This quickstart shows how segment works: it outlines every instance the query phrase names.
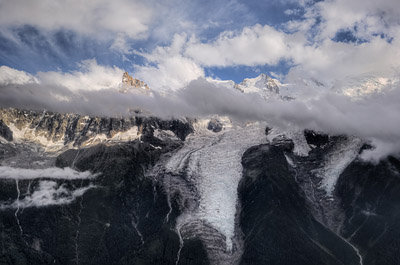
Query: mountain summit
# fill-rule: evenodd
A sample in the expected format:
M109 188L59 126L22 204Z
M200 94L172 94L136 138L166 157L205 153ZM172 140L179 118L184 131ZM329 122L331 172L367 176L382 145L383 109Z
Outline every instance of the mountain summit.
M280 82L278 80L274 79L263 73L258 76L254 78L248 78L244 79L241 83L236 85L235 87L245 93L260 93L260 92L264 94L266 92L270 93L271 92L274 94L279 94L279 86Z
M129 89L135 88L139 88L147 90L151 90L150 89L147 84L140 80L136 78L134 78L126 72L125 71L122 77L122 83L123 87L121 90L121 92L128 92Z
M263 73L258 76L254 78L245 78L241 83L237 84L231 80L219 80L208 78L207 81L212 83L217 86L221 87L232 88L237 89L244 93L255 93L260 95L265 98L269 98L278 96L279 98L280 92L280 87L284 86L276 79L270 77L264 73Z

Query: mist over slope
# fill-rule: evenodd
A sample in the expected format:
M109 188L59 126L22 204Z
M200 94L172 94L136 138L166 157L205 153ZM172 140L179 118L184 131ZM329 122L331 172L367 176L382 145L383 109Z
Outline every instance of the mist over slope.
M336 87L326 87L316 82L280 85L280 92L277 84L274 92L268 91L268 95L280 93L286 96L268 96L260 89L249 89L248 93L236 85L225 85L233 83L208 80L202 78L192 81L186 86L177 90L158 91L154 90L144 93L133 90L128 93L119 93L121 84L117 82L105 83L94 78L91 82L84 83L72 89L64 79L55 79L51 83L43 73L39 79L20 71L15 71L12 78L4 73L13 72L3 66L0 73L4 80L0 84L0 106L39 110L46 110L64 113L75 113L94 116L123 116L132 115L133 111L162 118L179 118L186 117L201 118L215 115L228 116L233 120L242 122L251 121L267 122L271 127L278 127L282 129L310 129L331 134L355 135L371 142L376 148L365 157L379 159L390 154L396 154L400 149L400 132L397 125L400 124L400 90L398 82L391 82L372 84L370 80L361 80L338 84ZM91 84L98 86L97 81L103 89L92 89ZM350 93L358 90L358 94Z

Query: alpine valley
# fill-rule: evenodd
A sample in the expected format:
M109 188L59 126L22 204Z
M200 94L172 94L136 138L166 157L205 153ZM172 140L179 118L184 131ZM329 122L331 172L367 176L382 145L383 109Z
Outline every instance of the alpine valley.
M351 135L331 135L309 130L281 130L262 122L234 122L228 117L217 116L184 118L167 120L151 116L145 111L137 110L124 117L93 117L70 113L57 113L49 111L2 108L0 115L0 264L148 264L193 265L197 264L344 265L371 265L400 264L400 161L392 156L376 163L361 160L360 154L373 147L367 142ZM280 100L296 100L283 93L290 88L263 74L236 84L231 81L209 80L212 84L229 89L238 89L244 93L258 93L264 98L276 97ZM117 93L139 93L151 96L151 91L147 85L125 73L120 89Z

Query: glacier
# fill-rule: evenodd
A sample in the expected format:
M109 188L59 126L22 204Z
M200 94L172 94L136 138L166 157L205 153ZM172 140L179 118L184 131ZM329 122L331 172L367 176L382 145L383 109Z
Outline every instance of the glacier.
M241 161L243 153L250 147L267 142L265 131L265 125L258 123L243 125L230 125L225 122L225 127L221 132L215 133L206 129L207 121L202 121L197 123L195 132L187 137L185 144L180 150L173 154L165 166L166 172L174 174L179 174L185 171L187 178L193 181L199 197L199 204L193 209L187 209L182 216L178 218L177 231L179 232L180 228L187 223L197 221L202 221L219 231L225 237L226 251L228 252L232 251L233 245L233 239L235 235L235 217L238 201L237 188L242 175L242 168Z

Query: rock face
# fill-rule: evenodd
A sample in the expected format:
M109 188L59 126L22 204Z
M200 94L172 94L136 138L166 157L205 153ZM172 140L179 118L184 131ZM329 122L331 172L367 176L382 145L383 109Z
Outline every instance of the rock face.
M0 136L7 140L8 141L12 141L13 139L13 134L9 127L1 120L0 121Z
M208 124L207 129L212 131L215 132L219 132L223 129L223 125L219 120L215 119L211 119Z
M89 146L101 143L121 142L133 140L150 135L157 129L165 130L169 130L176 134L179 138L184 139L192 130L189 123L184 123L178 120L165 121L155 118L136 117L124 118L107 118L83 116L75 114L64 114L48 112L39 112L13 109L0 109L0 118L6 126L1 127L11 140L13 133L15 140L23 141L35 141L55 150L64 148L66 146L74 147ZM7 126L13 130L7 131Z
M386 160L374 165L360 161L355 161L346 168L339 180L337 186L337 195L341 200L341 205L344 212L344 221L340 229L341 234L359 248L364 260L364 264L399 264L400 260L398 255L398 251L400 244L400 181L399 177L400 167L400 161L394 157L390 157Z
M171 215L171 206L168 202L163 186L145 175L146 171L156 164L162 155L178 148L182 145L182 140L193 130L189 124L178 121L165 121L149 118L142 120L133 119L131 124L143 126L141 139L113 144L100 144L80 149L70 149L57 156L53 165L61 169L51 168L54 173L46 176L43 172L49 168L28 169L17 168L7 174L1 172L7 168L0 165L0 228L2 232L0 236L0 264L176 264L179 250L179 264L208 264L202 244L197 238L186 241L182 250L179 237L174 231L175 216L180 213L177 207ZM31 118L30 123L37 127L37 132L51 136L59 114L51 114L43 119L37 118L41 113L15 111L13 116L16 126L25 126L24 117ZM16 157L28 151L20 147L28 142L0 145L2 150L15 144L16 150L5 154L9 157L0 156L0 163L16 161ZM71 140L78 139L85 131L74 129L70 131ZM69 167L82 172L91 172L90 176L75 172L64 177L57 174L67 174ZM114 132L125 127L112 126L113 122L109 120ZM163 137L159 136L155 131L164 131ZM51 158L41 154L43 161ZM110 133L109 126L103 129ZM169 222L165 221L168 214ZM28 143L33 147L37 145ZM73 116L79 121L79 117Z
M240 216L240 222L245 240L244 255L243 253L241 264L300 264L308 265L315 264L359 264L359 259L352 247L345 242L336 234L325 227L315 219L307 206L307 202L301 189L297 184L291 172L282 149L276 146L263 145L249 149L243 156L244 175L238 190L242 208Z
M59 156L56 162L58 166L73 166L79 170L89 170L102 173L91 183L94 187L71 203L59 206L35 207L21 208L21 213L14 209L3 209L0 214L1 240L0 264L151 264L175 264L180 246L179 238L171 226L174 221L173 215L170 217L171 223L165 223L164 220L170 209L162 186L143 176L143 169L154 164L163 152L170 151L179 146L179 143L163 145L163 149L155 149L148 143L133 142L118 146L108 146L100 145L82 150L71 150ZM180 254L180 264L207 264L202 244L196 239L186 243L185 251ZM27 181L7 182L1 181L2 197L17 198L19 193L22 199L35 189L35 183ZM88 180L60 180L68 185L81 187L87 185ZM16 184L20 188L17 195Z
M136 88L142 88L140 89L150 90L150 89L147 84L146 84L142 81L136 78L134 78L131 76L126 72L124 72L122 79L122 84L126 86L127 89L131 88L129 87ZM124 91L126 92L125 89Z
M0 264L207 264L354 265L386 265L399 264L398 250L400 245L400 161L393 157L374 165L358 159L358 155L365 147L359 139L346 136L332 136L311 131L278 133L275 129L259 124L249 124L237 127L222 120L162 120L150 117L112 118L83 117L78 115L8 109L0 111L2 137L11 131L13 136L0 143ZM56 143L63 147L54 151L42 152L43 145Z

